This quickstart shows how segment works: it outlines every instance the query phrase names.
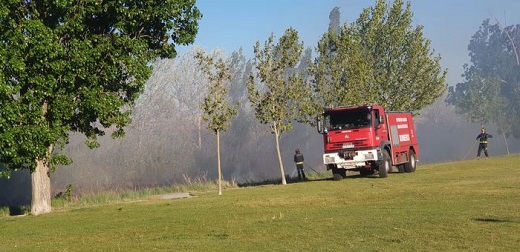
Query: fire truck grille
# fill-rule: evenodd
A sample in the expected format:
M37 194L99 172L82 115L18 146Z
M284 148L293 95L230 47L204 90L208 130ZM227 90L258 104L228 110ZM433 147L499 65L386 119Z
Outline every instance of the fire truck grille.
M351 160L357 155L356 152L357 151L342 151L338 154L346 160Z
M338 150L341 149L349 149L354 148L358 149L359 148L368 147L367 143L366 142L362 140L357 140L359 141L344 142L340 142L332 143L332 149Z

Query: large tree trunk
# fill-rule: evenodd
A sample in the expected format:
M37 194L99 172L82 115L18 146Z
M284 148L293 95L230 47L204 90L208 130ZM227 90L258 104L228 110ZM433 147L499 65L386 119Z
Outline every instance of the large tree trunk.
M37 165L35 169L31 174L32 195L31 204L31 214L36 215L45 214L51 212L51 192L50 171L49 162L43 159L39 159L35 161ZM47 152L48 158L52 154L54 145L50 145Z
M50 178L50 173L49 164L43 160L37 160L37 165L35 169L31 174L32 188L31 214L36 215L43 214L51 212L51 192L50 185L51 187Z
M51 212L51 194L50 171L49 162L47 161L51 156L53 152L54 145L51 144L47 150L47 159L44 158L36 159L36 166L35 170L31 174L31 185L32 190L31 209L31 214L36 215L43 214ZM45 101L42 106L42 120L45 120L45 116L48 110L48 103Z

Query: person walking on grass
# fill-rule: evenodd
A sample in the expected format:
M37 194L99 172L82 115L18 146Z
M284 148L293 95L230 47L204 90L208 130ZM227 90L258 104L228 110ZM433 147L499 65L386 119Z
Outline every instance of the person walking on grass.
M295 151L294 160L295 164L296 162L296 166L298 174L298 178L301 182L301 180L306 180L306 178L304 170L304 157L301 153L299 149L296 149Z
M479 141L479 145L477 155L477 159L479 159L481 155L481 153L483 150L486 157L488 157L488 153L487 148L488 138L492 138L492 135L486 133L486 129L482 127L481 132L476 138L477 141Z

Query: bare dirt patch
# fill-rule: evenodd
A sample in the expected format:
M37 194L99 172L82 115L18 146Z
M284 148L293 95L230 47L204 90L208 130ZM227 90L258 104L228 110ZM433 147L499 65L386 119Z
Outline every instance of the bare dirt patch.
M155 199L167 200L178 199L189 198L193 197L188 193L182 192L179 192L175 193L170 193L166 194L156 195L151 198Z

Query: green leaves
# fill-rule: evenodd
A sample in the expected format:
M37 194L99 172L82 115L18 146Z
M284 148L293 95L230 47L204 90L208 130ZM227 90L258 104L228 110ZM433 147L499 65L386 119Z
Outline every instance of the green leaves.
M491 24L488 20L484 20L478 31L473 35L468 47L470 58L470 63L464 65L464 82L458 84L454 87L450 87L447 99L447 103L455 105L459 113L464 114L473 122L479 122L483 124L490 122L495 123L499 128L500 133L520 138L519 129L520 112L518 108L520 104L520 91L519 87L520 79L520 63L518 59L520 52L518 48L520 41L520 25L515 25L503 28L498 24Z
M272 127L273 133L279 134L287 130L291 129L291 124L296 118L299 100L306 92L301 73L295 70L303 51L303 43L298 41L299 38L296 29L288 28L280 39L277 45L274 44L274 35L271 35L265 43L262 49L258 41L255 47L255 57L254 62L256 69L256 74L251 76L248 83L248 93L249 99L256 111L256 116L260 122L267 124L273 122Z
M503 104L500 95L500 89L501 81L497 78L484 78L480 76L473 75L466 84L467 84L465 94L459 93L456 99L457 112L460 113L467 114L468 118L473 122L478 122L484 124L488 123L501 108Z
M434 102L445 91L445 78L447 71L440 68L440 57L434 56L430 48L430 41L422 37L422 26L412 28L412 15L409 2L405 7L403 0L397 0L389 7L384 0L378 0L375 6L364 10L359 18L353 24L345 24L338 33L333 29L324 34L318 45L318 51L319 55L311 68L314 78L311 85L316 93L316 100L323 106L340 106L367 103L376 103L390 110L417 111Z
M151 62L158 57L176 57L175 44L193 43L201 15L193 0L141 1L61 1L7 1L0 6L0 98L0 162L13 169L23 167L35 167L35 160L46 160L57 165L71 163L65 156L50 156L47 152L50 146L63 146L67 141L69 131L83 132L87 137L89 147L97 147L96 137L104 134L106 129L114 126L113 137L124 136L124 128L130 121L131 107L143 89L144 84L151 73Z

